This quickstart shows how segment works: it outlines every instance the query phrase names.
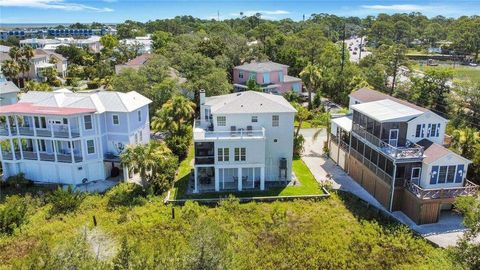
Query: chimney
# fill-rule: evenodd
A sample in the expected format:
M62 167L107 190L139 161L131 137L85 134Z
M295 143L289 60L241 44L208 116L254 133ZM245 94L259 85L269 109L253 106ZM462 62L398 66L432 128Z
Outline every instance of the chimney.
M205 103L205 98L206 96L205 91L206 90L202 89L198 92L200 93L199 98L200 106L204 105Z

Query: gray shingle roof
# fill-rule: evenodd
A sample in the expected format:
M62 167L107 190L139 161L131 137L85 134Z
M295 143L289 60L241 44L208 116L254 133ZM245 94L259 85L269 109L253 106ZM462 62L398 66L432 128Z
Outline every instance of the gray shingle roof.
M294 108L286 99L281 96L272 94L253 91L246 91L237 93L211 97L206 97L205 105L210 106L212 113L220 114L239 113L270 113L297 112Z
M254 72L264 72L279 71L289 66L283 64L277 63L270 61L266 62L253 62L245 64L238 66L234 67L237 69Z

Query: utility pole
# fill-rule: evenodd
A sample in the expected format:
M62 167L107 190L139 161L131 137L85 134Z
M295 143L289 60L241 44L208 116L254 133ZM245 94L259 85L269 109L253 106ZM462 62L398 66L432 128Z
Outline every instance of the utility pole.
M344 73L343 72L345 61L345 44L346 28L346 23L344 22L343 32L342 43L342 56L341 65L341 69L340 73Z
M217 10L217 21L220 21L219 16L220 18L219 10Z

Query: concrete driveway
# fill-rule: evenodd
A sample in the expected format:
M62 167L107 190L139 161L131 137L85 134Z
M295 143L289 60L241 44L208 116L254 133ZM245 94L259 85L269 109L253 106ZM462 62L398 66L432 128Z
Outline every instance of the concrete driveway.
M304 136L305 140L304 149L302 159L311 171L318 182L331 181L333 189L335 189L347 191L366 201L379 209L389 213L378 201L349 176L338 166L330 159L323 156L323 142L326 141L326 131L322 130L316 141L313 140L313 136L318 129L301 129L300 133ZM465 229L462 223L464 218L456 213L448 212L442 213L439 222L433 224L417 225L399 210L390 214L400 222L408 226L413 230L432 242L442 247L454 246L463 233Z

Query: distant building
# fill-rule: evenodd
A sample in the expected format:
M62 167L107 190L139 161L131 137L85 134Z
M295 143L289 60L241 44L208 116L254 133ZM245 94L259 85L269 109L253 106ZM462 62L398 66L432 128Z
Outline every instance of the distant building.
M20 39L31 38L35 38L56 37L68 37L85 38L96 35L101 36L108 34L116 34L117 30L110 27L106 27L102 29L68 29L70 28L62 29L32 29L10 30L6 30L0 31L0 39L5 40L11 37L15 37Z
M293 91L298 93L302 91L302 82L300 78L293 77L288 75L288 66L270 61L268 62L253 62L234 67L233 72L233 82L235 91L245 91L247 88L247 82L252 79L261 87L263 91L269 93L282 94L289 91Z
M99 53L102 47L100 41L101 36L91 36L84 39L75 39L71 37L64 38L44 39L31 38L22 40L20 42L20 47L29 46L35 49L39 48L40 49L45 49L51 51L53 51L60 46L65 45L72 45L89 50L95 53Z
M111 91L105 91L86 93L73 93L65 88L54 92L41 92L31 91L23 95L18 103L0 107L0 140L8 142L0 145L0 158L5 178L24 172L26 178L38 182L45 182L78 185L85 181L105 180L110 177L117 177L128 178L128 170L121 166L119 156L128 144L147 144L150 140L149 117L148 106L152 101L135 92L122 93Z
M149 36L137 37L136 37L132 39L124 39L120 41L122 43L128 46L133 48L137 48L139 54L151 53L152 49L152 41L150 36L148 35Z

